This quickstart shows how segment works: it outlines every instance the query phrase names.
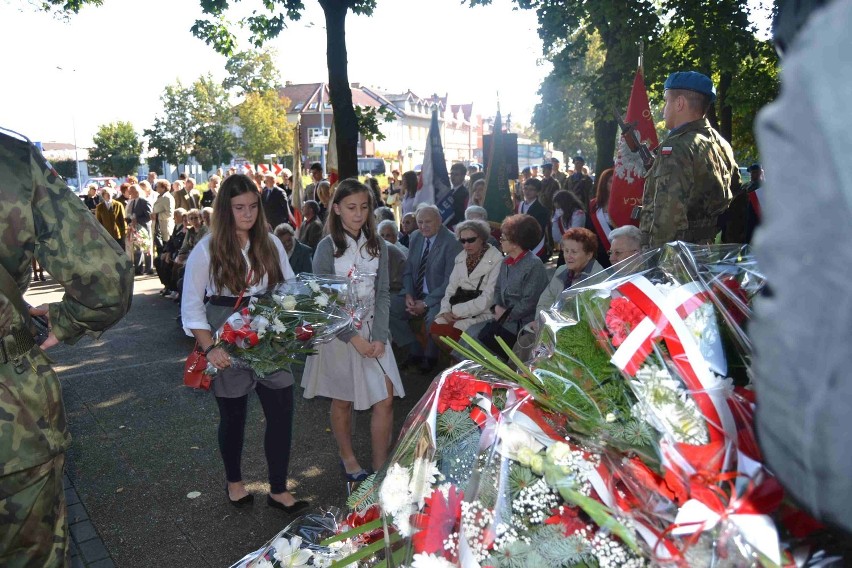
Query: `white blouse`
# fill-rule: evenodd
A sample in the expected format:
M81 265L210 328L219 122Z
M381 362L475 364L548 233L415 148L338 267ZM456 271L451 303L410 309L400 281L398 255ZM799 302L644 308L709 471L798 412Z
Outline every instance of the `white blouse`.
M211 235L208 234L201 239L192 250L187 260L183 282L183 290L181 296L181 315L184 331L188 336L192 336L191 329L198 329L211 330L207 318L204 302L205 296L239 296L239 292L216 288L210 273L210 249ZM290 266L286 252L280 240L270 233L269 238L274 244L278 253L280 267L286 281L296 277ZM259 283L250 287L246 290L245 295L258 295L267 291L267 277L265 276ZM251 267L248 251L250 242L241 251L248 266Z

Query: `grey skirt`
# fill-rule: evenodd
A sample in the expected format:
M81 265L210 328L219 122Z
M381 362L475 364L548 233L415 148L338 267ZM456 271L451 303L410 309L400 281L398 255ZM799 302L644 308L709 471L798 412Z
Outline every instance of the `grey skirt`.
M215 396L225 398L238 398L246 395L255 389L255 385L259 382L271 389L280 389L294 385L294 379L290 370L282 370L268 375L260 380L252 370L228 368L218 372L213 381L213 392Z

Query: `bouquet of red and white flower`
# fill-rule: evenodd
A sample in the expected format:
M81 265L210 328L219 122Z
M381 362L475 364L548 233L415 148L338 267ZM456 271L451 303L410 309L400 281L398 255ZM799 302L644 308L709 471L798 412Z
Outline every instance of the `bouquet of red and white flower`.
M252 369L260 378L296 362L299 355L313 353L313 346L332 339L352 323L349 306L349 282L345 279L302 273L294 280L285 282L273 291L251 299L247 307L232 314L216 334L217 345L224 347L231 355L233 367ZM208 373L215 374L215 368L208 365Z

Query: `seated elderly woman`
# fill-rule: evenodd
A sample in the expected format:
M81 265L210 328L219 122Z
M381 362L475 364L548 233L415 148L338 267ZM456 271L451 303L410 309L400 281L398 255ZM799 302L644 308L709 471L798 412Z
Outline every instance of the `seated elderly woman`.
M487 240L490 235L488 223L478 220L467 220L456 224L455 233L464 250L455 257L454 264L439 312L430 328L431 333L437 345L442 346L439 336L447 336L458 340L463 332L476 323L493 319L490 309L500 266L503 258L501 253L494 247L487 244Z
M499 268L499 272L494 292L494 317L499 321L503 319L502 326L507 334L517 335L523 326L532 321L536 314L537 301L547 285L547 277L545 267L539 258L530 252L541 242L541 226L535 218L524 214L516 214L505 219L501 227L501 239L503 251L506 255ZM476 338L489 322L480 322L470 327L466 332Z
M598 272L604 270L595 259L598 246L598 239L592 231L581 227L576 227L567 230L563 235L561 241L561 249L565 264L557 269L537 304L537 310L548 310L559 297L562 291Z
M469 205L465 211L465 220L480 220L488 223L488 215L487 211L484 207L476 205ZM494 231L489 232L488 244L493 246L499 250L501 250L500 244L494 236Z
M313 249L295 238L296 231L289 223L282 223L275 227L274 234L282 243L288 258L289 263L295 275L305 272L312 273L312 265Z
M377 229L378 234L388 243L393 245L401 251L407 259L409 249L399 241L399 233L395 221L386 219L378 222Z
M641 241L642 235L640 229L632 225L626 225L613 230L609 232L610 248L608 252L610 261L613 265L641 253Z

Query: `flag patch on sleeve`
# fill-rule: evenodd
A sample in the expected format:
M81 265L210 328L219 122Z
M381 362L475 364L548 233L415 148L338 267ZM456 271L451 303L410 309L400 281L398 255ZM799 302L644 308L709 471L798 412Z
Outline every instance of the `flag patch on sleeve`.
M672 153L672 147L662 147L661 150L661 155L665 156L673 154Z

